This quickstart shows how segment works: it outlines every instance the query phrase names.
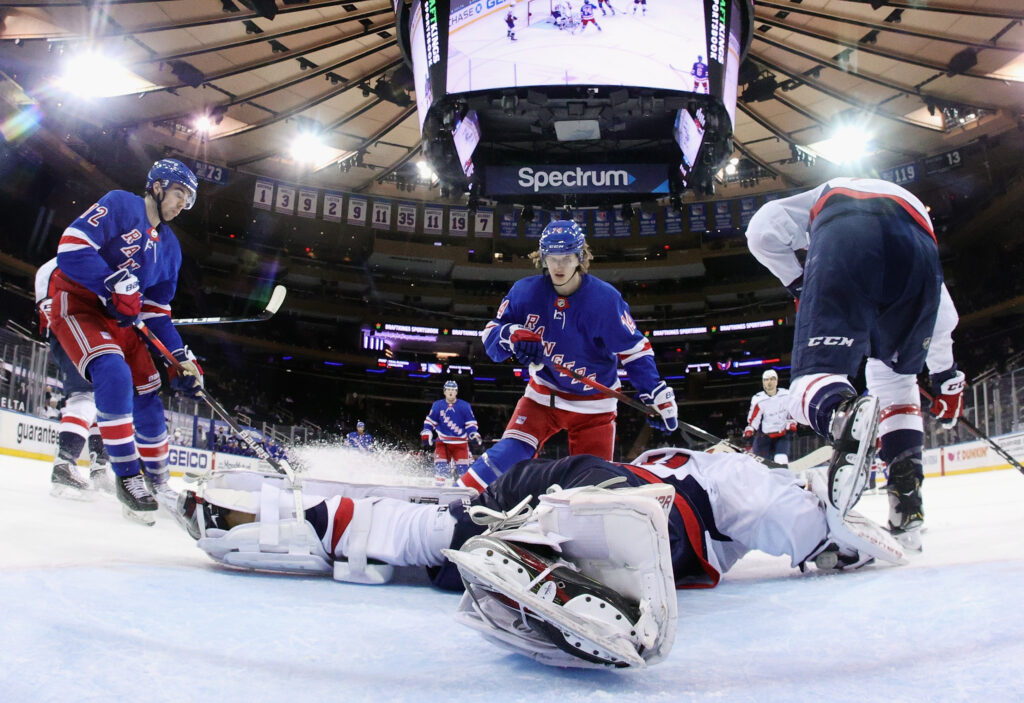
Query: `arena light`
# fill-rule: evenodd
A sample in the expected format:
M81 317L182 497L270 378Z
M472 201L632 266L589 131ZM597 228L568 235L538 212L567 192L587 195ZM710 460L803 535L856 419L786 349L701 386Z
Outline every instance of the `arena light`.
M125 68L115 59L96 49L86 49L78 52L69 52L65 54L62 72L54 81L58 89L81 98L101 98L139 93L157 86Z
M858 161L876 151L872 142L873 134L860 125L847 124L838 126L827 139L807 145L807 150L835 164L844 164Z
M320 156L324 147L322 141L318 135L312 132L301 132L293 139L290 149L290 154L293 160L303 163L314 163Z
M436 173L431 168L427 161L420 159L416 164L420 177L425 180L432 182L437 178Z

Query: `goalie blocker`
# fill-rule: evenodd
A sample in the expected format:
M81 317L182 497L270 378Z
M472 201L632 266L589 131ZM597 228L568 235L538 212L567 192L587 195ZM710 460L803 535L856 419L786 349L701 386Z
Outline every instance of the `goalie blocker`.
M787 470L770 470L748 456L663 449L642 454L633 464L615 464L587 455L522 462L472 499L467 489L378 487L328 482L306 482L302 520L296 521L291 493L280 477L225 473L208 482L203 495L184 493L179 502L181 521L213 559L240 568L331 574L340 579L374 584L388 580L392 566L427 566L437 587L467 589L456 618L485 633L489 640L547 664L561 666L639 667L664 659L673 644L676 614L673 588L712 588L735 562L751 549L789 557L793 567L814 563L818 568L851 569L879 560L902 564L903 550L881 527L852 512L844 518L828 503L827 479L819 468L797 476Z

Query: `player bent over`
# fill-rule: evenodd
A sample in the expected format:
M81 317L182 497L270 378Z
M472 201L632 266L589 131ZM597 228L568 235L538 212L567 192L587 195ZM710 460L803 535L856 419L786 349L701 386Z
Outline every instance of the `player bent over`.
M52 299L51 329L79 374L92 383L100 430L115 476L115 493L128 511L155 512L158 501L173 508L177 496L168 484L168 441L163 408L158 393L161 381L149 351L132 325L142 319L187 370L184 374L172 374L172 386L197 397L202 391L202 371L171 322L171 307L182 257L179 244L168 223L195 203L197 181L195 176L180 160L164 159L155 163L148 174L144 198L118 189L107 193L64 231L58 245L57 269L52 275L49 292Z
M951 334L959 319L943 280L935 236L927 209L914 195L889 181L837 177L807 192L767 203L754 215L746 231L750 250L798 299L793 353L790 414L801 424L807 424L835 445L830 471L834 482L855 481L861 488L849 494L856 497L867 480L877 432L880 439L880 457L889 467L889 527L909 547L919 548L923 513L921 493L923 430L916 376L927 363L936 400L930 411L951 428L961 413L964 376L954 364ZM859 398L850 382L865 355L868 396ZM802 267L794 252L807 248L806 263Z
M660 449L647 452L630 464L616 464L588 455L526 461L514 466L478 496L430 505L401 498L367 495L366 487L337 484L337 493L320 500L307 495L301 520L295 520L294 502L279 476L223 473L207 484L203 497L186 491L179 498L180 521L213 559L232 566L264 570L332 573L340 580L377 584L390 578L390 566L428 566L435 586L467 590L456 617L497 642L549 664L561 666L643 666L663 658L671 648L676 616L676 588L708 588L751 549L789 557L793 567L812 562L822 569L858 568L875 558L902 564L901 546L880 527L851 511L844 519L827 501L824 473L818 468L805 473L805 485L790 471L769 469L747 455Z
M636 327L626 303L616 288L587 273L592 256L581 228L572 220L554 220L546 226L531 259L544 273L517 281L498 307L496 317L486 325L481 338L489 358L500 363L513 357L521 364L531 364L531 380L517 405L500 440L477 459L459 482L479 491L517 462L533 457L550 437L562 430L568 431L569 454L590 454L611 460L613 455L617 401L567 375L541 365L547 358L613 389L621 386L616 369L621 363L639 394L638 398L658 411L654 427L671 432L678 428L677 407L673 390L659 377L650 343Z
M435 446L435 482L439 485L444 485L451 476L453 467L460 478L468 469L470 461L469 444L473 444L476 451L482 449L482 438L478 430L478 425L469 402L458 399L458 384L453 380L448 380L443 387L444 398L434 402L424 422L421 432L421 444L423 448Z

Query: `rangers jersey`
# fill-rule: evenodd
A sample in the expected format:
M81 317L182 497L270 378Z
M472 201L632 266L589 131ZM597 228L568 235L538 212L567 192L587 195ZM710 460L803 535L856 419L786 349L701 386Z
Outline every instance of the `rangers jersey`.
M501 343L500 327L506 324L518 324L541 335L544 340L544 353L549 359L615 390L621 386L617 372L619 364L623 366L634 386L641 393L650 392L659 381L651 345L638 329L622 296L613 286L590 275L583 274L580 287L570 296L559 295L546 274L524 278L515 283L500 305L495 319L488 323L481 337L490 359L499 362L507 360L512 354ZM525 396L539 403L568 411L592 414L615 411L617 401L565 374L554 372L546 366L531 377Z
M469 435L478 431L478 425L469 402L456 398L454 404L450 404L443 398L434 402L424 421L422 433L437 432L437 441L446 444L467 444Z
M58 246L57 264L61 272L69 279L96 294L105 304L108 294L103 280L119 269L125 269L138 278L142 295L142 311L140 317L169 349L178 350L184 346L171 321L171 302L175 294L181 259L180 245L171 228L164 223L152 228L147 215L144 198L125 191L115 190L107 193L69 226L64 232Z
M783 436L792 420L788 409L789 405L789 389L779 387L775 395L770 396L764 391L760 391L752 397L746 423L752 428L772 437L778 437Z

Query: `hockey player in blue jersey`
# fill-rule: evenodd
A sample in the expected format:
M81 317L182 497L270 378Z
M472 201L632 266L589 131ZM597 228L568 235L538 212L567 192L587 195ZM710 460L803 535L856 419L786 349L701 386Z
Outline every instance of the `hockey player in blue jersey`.
M421 443L424 448L435 446L435 482L443 486L452 475L452 468L456 470L458 478L462 476L469 467L470 460L469 443L473 444L476 451L482 450L482 438L478 430L478 425L469 402L458 399L458 385L456 381L450 380L443 385L444 398L434 402L424 421L421 433Z
M692 92L705 94L709 94L709 77L708 66L703 60L703 55L698 55L697 60L692 66L691 71L691 75L693 79L693 85Z
M595 12L595 7L590 0L584 0L583 4L580 9L581 29L581 33L586 30L586 26L589 24L593 24L599 31L603 31L596 21Z
M556 220L546 225L532 259L544 273L517 281L501 303L494 319L487 324L481 336L487 353L497 363L513 358L521 364L541 364L548 358L616 390L621 384L617 373L620 364L626 371L641 401L655 408L659 416L655 426L670 433L678 428L677 407L672 388L659 378L650 343L636 327L627 305L616 288L587 273L592 256L580 226L572 220ZM518 403L500 441L478 458L459 483L481 490L515 463L533 456L553 434L566 429L571 454L591 454L611 461L613 453L617 401L548 366L534 367L524 396Z
M365 452L373 451L374 437L366 431L364 422L360 420L356 425L356 430L347 434L345 445Z
M617 13L614 8L611 4L611 0L598 0L598 6L601 10L603 16L607 16L606 7L611 10L613 16Z
M149 351L132 325L142 319L185 369L185 374L171 373L171 384L178 390L197 397L203 386L202 370L172 324L171 311L181 260L181 248L168 223L195 203L198 182L193 172L178 160L164 159L154 163L148 174L144 197L116 189L103 196L65 230L58 245L57 266L50 283L52 331L78 372L93 384L99 426L115 477L115 493L128 511L155 511L159 503L172 506L177 497L168 484L168 440L163 407L159 397L160 377Z
M509 9L505 17L505 22L507 26L507 30L506 37L512 41L516 41L515 29L517 18L511 9Z
M835 178L811 190L767 203L753 216L746 232L750 250L798 299L793 351L790 413L799 423L808 425L835 445L831 471L834 475L851 474L862 487L867 481L877 432L880 439L879 457L889 466L889 527L909 547L918 548L924 516L921 496L923 431L917 376L927 363L935 399L930 412L950 428L961 414L964 376L954 362L951 334L959 319L943 280L935 235L926 206L910 192L892 183L875 179ZM868 396L859 397L850 382L865 355ZM795 251L808 250L803 266Z

